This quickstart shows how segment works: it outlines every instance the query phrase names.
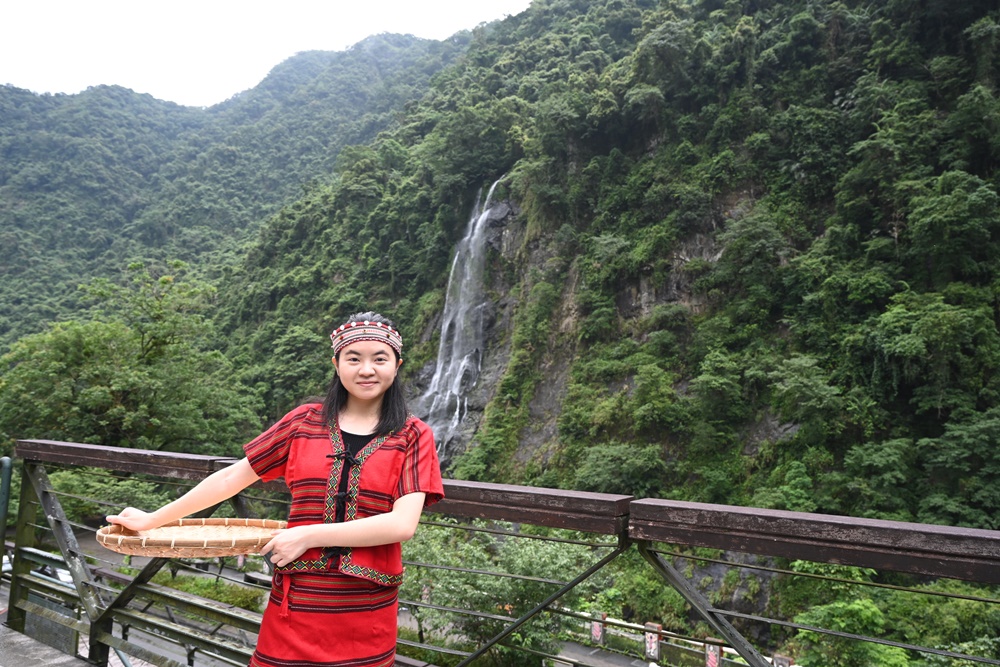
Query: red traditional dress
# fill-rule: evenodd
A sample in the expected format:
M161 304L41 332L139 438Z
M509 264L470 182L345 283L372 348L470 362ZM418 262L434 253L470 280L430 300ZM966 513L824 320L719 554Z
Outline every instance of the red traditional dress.
M277 569L250 667L390 667L394 664L397 627L397 591L403 575L400 543L377 546L307 550L297 561ZM307 404L294 410L244 448L252 468L264 482L283 477L292 495L289 526L359 519L391 511L394 500L412 492L425 492L427 506L444 497L434 438L429 426L412 416L399 431L372 440L354 455L346 450L339 427L331 428L323 421L321 404ZM339 490L342 478L346 476L346 490Z

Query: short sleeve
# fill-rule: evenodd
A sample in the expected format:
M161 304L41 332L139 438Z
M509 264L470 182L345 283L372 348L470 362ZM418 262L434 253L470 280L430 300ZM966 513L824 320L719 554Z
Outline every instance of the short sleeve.
M265 482L274 480L285 475L286 468L292 443L313 406L304 405L290 412L259 436L245 445L243 449L254 472Z
M422 492L426 494L425 506L433 505L444 497L443 485L433 432L427 424L417 418L410 423L414 434L410 437L406 451L399 486L396 493L397 498L411 493Z

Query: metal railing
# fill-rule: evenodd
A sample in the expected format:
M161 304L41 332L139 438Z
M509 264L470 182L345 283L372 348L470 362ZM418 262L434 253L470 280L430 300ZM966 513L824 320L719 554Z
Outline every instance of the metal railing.
M769 594L778 583L807 577L830 587L857 587L958 600L996 610L1000 577L1000 532L972 529L694 503L550 489L446 480L446 499L429 509L416 539L404 547L408 573L400 596L401 618L398 665L533 664L594 665L560 650L560 641L576 641L668 664L718 664L738 659L749 665L792 664L791 658L764 655L790 638L822 645L872 646L914 657L1000 665L997 657L950 645L927 646L886 632L871 634L768 615L776 605L757 604L753 598ZM260 614L152 579L165 568L266 595L270 583L261 558L249 558L251 572L238 571L233 562L205 563L154 558L122 563L108 552L80 547L97 529L66 517L63 504L84 501L115 510L116 502L57 490L49 476L58 470L117 479L143 479L182 490L232 461L228 458L100 447L75 443L24 440L17 443L21 480L7 625L23 633L37 620L82 637L88 661L105 666L112 651L163 667L244 665L252 652ZM622 574L623 560L644 569L649 588L675 592L685 619L664 626L663 619L615 619L633 604L619 600L617 609L600 609L601 598ZM241 516L284 516L289 503L282 484L257 484L220 511ZM927 586L935 581L961 580L982 585L973 591ZM37 572L42 567L69 572L71 583ZM740 606L727 586L755 604ZM706 572L724 573L708 585Z

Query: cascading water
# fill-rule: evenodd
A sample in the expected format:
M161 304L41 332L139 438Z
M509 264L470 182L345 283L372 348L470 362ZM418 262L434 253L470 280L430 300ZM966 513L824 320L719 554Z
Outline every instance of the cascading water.
M450 273L442 319L439 347L435 371L427 389L417 402L418 410L434 431L439 451L443 451L453 438L467 411L468 392L476 385L481 368L484 329L483 314L485 303L483 283L486 250L485 243L485 232L490 214L493 194L499 180L490 187L485 202L481 202L481 191L477 196L465 236L458 244Z

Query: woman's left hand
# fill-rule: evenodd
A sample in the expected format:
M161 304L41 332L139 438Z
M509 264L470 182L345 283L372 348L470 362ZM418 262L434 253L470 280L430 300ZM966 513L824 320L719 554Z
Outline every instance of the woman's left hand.
M263 546L260 552L263 556L268 557L273 564L280 567L287 565L300 557L311 545L308 541L308 526L299 526L275 531L270 541Z
M132 507L127 507L117 514L105 516L109 523L122 525L124 528L136 531L141 531L155 528L159 525L156 521L152 514Z

